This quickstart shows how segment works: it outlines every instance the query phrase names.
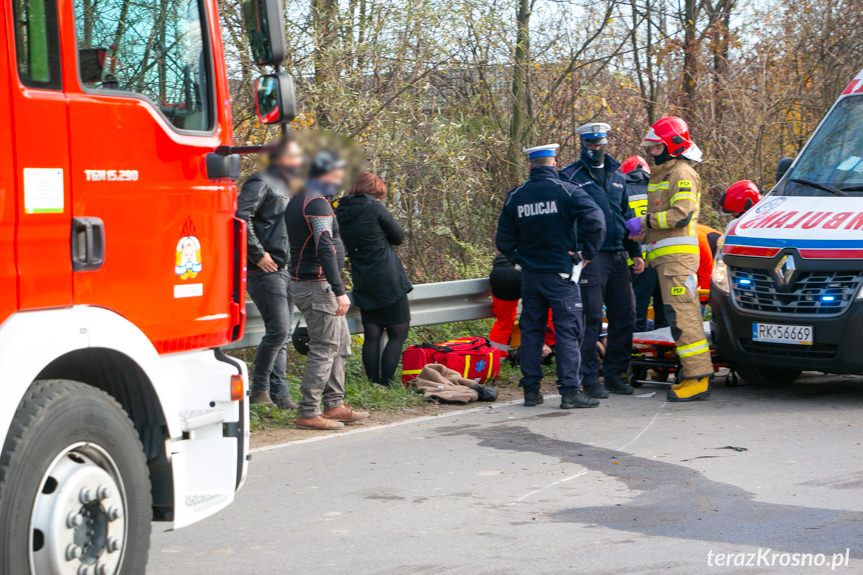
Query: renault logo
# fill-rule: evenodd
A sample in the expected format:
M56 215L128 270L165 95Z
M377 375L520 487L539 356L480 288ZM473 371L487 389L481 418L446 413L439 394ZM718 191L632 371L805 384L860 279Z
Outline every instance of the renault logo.
M774 269L778 283L783 286L788 286L793 278L796 268L795 259L790 255L785 255L778 263Z

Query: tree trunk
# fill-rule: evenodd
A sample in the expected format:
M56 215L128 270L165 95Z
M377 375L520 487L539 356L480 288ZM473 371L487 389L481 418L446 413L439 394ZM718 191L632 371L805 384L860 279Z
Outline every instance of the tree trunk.
M313 57L315 69L315 81L319 90L331 87L338 78L340 74L333 56L336 50L338 39L338 0L312 0L311 11L315 35L315 44ZM319 98L316 112L318 124L324 128L330 125L327 107L325 103L328 98Z
M696 23L698 14L697 5L697 0L685 0L683 17L684 39L683 90L684 100L682 104L684 119L691 122L696 93L697 65L697 59L698 55L696 33Z
M530 125L528 79L528 71L530 60L529 46L530 36L530 0L519 0L517 15L517 29L512 80L510 138L509 147L507 157L509 174L513 184L523 178L524 172L524 160L522 150L529 132Z

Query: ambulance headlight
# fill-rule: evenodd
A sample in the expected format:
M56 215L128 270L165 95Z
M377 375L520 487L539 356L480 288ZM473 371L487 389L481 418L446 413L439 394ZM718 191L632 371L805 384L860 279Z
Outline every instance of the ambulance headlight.
M726 295L730 293L730 284L728 274L728 269L722 256L722 250L725 237L724 235L718 240L717 245L716 256L712 273L712 285L717 289Z

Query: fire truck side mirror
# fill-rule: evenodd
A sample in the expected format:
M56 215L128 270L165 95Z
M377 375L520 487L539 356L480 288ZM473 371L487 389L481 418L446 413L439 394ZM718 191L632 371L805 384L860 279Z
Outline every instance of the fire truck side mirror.
M281 73L263 75L257 79L255 88L256 98L256 110L261 124L285 124L293 120L296 116L297 110L293 79L289 74Z
M286 51L284 10L282 0L243 0L242 6L245 27L251 50L253 59L258 66L270 65L277 66L281 65L286 56Z

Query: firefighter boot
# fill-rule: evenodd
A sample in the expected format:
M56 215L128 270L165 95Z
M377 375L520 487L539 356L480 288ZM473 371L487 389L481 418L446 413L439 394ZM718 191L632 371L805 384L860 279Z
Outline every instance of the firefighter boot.
M667 392L667 400L673 402L683 402L701 399L707 399L710 395L710 376L704 376L699 378L691 378L685 379L681 382L673 385Z

